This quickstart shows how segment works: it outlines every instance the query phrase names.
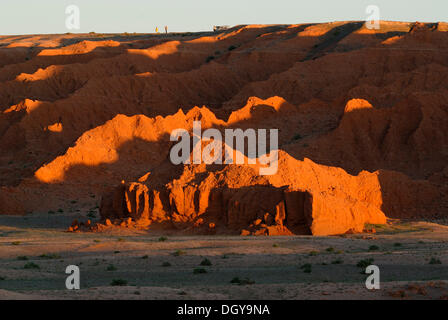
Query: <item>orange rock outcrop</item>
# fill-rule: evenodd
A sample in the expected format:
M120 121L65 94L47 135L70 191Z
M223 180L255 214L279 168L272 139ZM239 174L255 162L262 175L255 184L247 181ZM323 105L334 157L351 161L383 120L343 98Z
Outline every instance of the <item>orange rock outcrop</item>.
M223 32L163 36L145 35L73 35L0 37L0 214L20 214L72 208L74 199L81 208L99 206L104 227L119 225L153 229L158 228L205 234L287 235L294 234L328 235L363 231L366 224L382 224L389 218L435 218L448 216L448 26L444 23L412 23L382 22L380 30L367 30L362 22L334 22L336 23L280 26L239 26ZM179 127L191 131L196 120L201 120L203 130L214 127L222 132L228 128L279 129L279 160L277 173L270 176L259 176L259 165L173 165L169 159L171 132Z

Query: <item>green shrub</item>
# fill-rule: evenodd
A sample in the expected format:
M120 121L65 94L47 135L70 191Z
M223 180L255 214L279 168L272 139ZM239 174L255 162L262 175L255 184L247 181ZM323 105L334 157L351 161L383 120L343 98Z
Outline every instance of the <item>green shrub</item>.
M30 263L26 263L24 266L24 269L40 269L39 265L36 264L32 262L28 262Z
M90 211L86 216L90 218L96 218L96 216L95 212Z
M361 260L357 263L357 267L365 269L366 268L374 262L374 259L373 258L370 258Z
M299 268L302 269L304 273L311 273L312 271L312 265L308 263L303 265Z
M173 253L171 254L174 256L178 256L187 254L183 251L181 250L177 250Z
M230 282L230 283L240 285L251 285L255 283L255 281L251 280L252 279L246 278L241 279L238 277L234 277Z
M441 260L436 258L432 257L429 263L430 264L442 264Z
M39 258L46 259L59 259L62 257L59 255L54 253L52 254L43 254L39 256Z
M194 274L202 274L207 273L207 270L203 268L195 268L193 271Z
M331 262L333 264L342 264L343 262L343 260L339 259L337 259Z
M114 265L110 264L106 269L106 271L116 271L117 269Z
M211 266L212 264L212 262L208 259L206 258L202 260L200 264L202 266Z
M127 281L122 279L113 279L111 283L111 286L125 286L127 285Z

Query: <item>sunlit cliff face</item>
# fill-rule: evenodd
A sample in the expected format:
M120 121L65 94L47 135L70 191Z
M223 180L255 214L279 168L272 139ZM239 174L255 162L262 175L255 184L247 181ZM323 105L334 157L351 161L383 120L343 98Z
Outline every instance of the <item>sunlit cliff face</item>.
M213 225L213 232L261 234L336 234L362 231L365 224L384 223L386 218L429 217L448 214L447 91L448 29L445 24L414 24L382 22L380 30L367 30L362 22L338 22L326 24L282 26L243 26L211 34L137 35L77 35L0 37L0 213L40 212L63 207L76 198L80 203L98 205L95 199L102 197L101 214L104 219L131 219L146 227L168 222L167 227L190 227L201 232ZM169 157L177 143L170 138L173 131L179 129L192 138L195 122L200 122L203 130L217 130L225 143L226 130L278 132L276 169L270 175L259 175L265 164L259 162L260 154L250 155L251 142L240 148L223 143L221 147L244 158L245 163L172 162ZM212 159L221 148L217 147L210 155Z

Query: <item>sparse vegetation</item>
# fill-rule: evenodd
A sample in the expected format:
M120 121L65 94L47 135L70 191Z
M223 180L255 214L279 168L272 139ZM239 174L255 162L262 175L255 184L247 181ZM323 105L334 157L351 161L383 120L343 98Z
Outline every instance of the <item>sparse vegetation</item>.
M441 260L437 258L432 257L429 262L429 264L433 264L431 265L438 264L442 264Z
M128 282L126 280L122 279L113 279L110 285L113 286L126 286Z
M177 250L173 253L171 254L174 256L179 256L187 254L183 251L181 250Z
M255 284L255 281L251 280L252 279L246 278L241 279L238 277L234 277L230 282L230 283L240 285L250 285Z
M162 265L162 267L170 267L171 265L171 263L169 262L163 262Z
M106 267L106 271L116 271L117 269L113 264L109 264L107 268Z
M379 249L380 248L376 245L371 245L368 250L369 251L378 251Z
M28 257L26 256L19 256L18 255L17 260L24 261L28 260Z
M361 260L357 263L357 267L365 269L366 268L374 262L374 259L373 258L370 258Z
M312 265L308 263L306 264L304 264L299 268L302 269L304 273L311 273L312 271Z
M21 241L15 241L10 243L13 245L20 245L21 243Z
M195 268L193 271L194 274L202 274L207 273L207 270L203 268Z
M96 216L95 212L91 211L86 215L86 216L90 218L96 218Z
M150 257L147 255L145 255L140 258L142 259L147 259Z
M59 259L62 257L59 255L54 253L52 254L43 254L39 256L39 258L46 259Z
M336 250L332 247L330 247L326 249L326 252L332 253Z
M158 241L160 242L164 242L168 240L168 238L163 236L159 238Z
M330 263L333 264L342 264L343 262L343 260L341 259L338 259L334 260Z
M211 266L212 264L212 262L208 259L206 258L202 260L200 264L202 266Z
M309 256L316 256L320 253L316 251L315 251L311 251L309 254Z
M33 262L29 262L24 265L24 269L40 269L40 266L36 264Z

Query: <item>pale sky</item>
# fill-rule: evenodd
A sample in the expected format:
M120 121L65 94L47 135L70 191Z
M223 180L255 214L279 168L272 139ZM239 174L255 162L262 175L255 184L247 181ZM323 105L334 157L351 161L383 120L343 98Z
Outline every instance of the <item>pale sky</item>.
M435 22L448 20L448 0L291 0L160 0L156 1L152 0L0 0L0 35L80 32L85 33L93 31L98 33L153 32L157 25L161 31L166 24L170 31L210 31L214 25L262 24L290 24L314 22L324 22L346 20L365 20L368 15L364 12L369 4L379 6L381 20ZM71 4L79 6L80 12L80 30L68 30L65 23L67 16L64 9Z

